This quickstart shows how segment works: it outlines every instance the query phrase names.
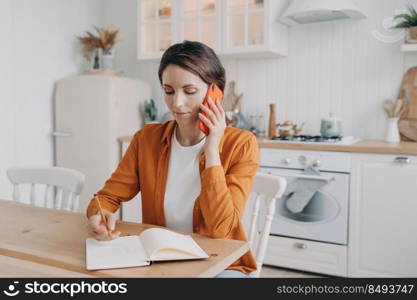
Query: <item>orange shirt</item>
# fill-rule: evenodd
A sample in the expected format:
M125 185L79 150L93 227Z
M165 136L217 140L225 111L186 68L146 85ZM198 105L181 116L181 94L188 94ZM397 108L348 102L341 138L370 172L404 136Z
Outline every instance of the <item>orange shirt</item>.
M240 240L247 240L241 221L246 203L252 188L253 178L259 166L259 152L256 138L251 132L227 126L219 146L220 159L222 165L205 168L205 156L204 152L200 154L199 163L201 182L201 192L195 201L193 215L193 232L215 238L226 238ZM142 222L166 227L164 215L164 196L168 170L172 135L177 121L173 120L162 124L147 124L135 134L125 154L117 168L106 182L103 188L97 193L100 197L102 208L114 213L119 208L121 202L131 200L140 190L142 201ZM256 270L256 262L250 250L227 268L249 273ZM92 198L87 209L87 217L97 213L98 209Z

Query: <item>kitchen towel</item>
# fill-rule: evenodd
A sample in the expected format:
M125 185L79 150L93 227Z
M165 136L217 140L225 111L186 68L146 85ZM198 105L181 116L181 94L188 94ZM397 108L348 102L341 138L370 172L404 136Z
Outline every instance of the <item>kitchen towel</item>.
M316 192L322 187L327 184L327 180L325 179L296 178L288 181L287 188L285 192L284 196L288 196L286 203L286 207L293 213L298 213L304 210L304 209ZM311 175L320 175L320 172L313 167L309 166L304 170L304 174Z

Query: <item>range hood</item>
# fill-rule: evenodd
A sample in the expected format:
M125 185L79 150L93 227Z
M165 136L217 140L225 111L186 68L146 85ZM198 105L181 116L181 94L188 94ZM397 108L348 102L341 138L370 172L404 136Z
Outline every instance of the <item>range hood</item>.
M349 19L355 19L364 18L367 16L361 11L358 8L352 0L293 0L283 14L281 18L281 21L289 25L306 24L318 22L338 20Z

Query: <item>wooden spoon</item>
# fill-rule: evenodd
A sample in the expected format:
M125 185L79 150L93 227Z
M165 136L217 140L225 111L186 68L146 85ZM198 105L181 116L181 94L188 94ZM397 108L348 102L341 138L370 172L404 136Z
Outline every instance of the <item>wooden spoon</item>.
M388 99L384 101L383 105L384 109L387 113L388 117L392 117L393 113L393 108L394 106L391 99Z
M401 109L402 109L403 104L403 100L401 99L397 99L397 102L395 104L393 116L395 117L399 117Z

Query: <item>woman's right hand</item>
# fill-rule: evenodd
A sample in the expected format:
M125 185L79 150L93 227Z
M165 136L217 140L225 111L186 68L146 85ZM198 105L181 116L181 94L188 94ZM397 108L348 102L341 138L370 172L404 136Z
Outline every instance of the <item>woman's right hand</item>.
M97 214L93 215L88 219L87 228L88 234L97 240L102 241L106 241L115 239L119 237L121 233L120 231L114 232L117 219L115 215L103 209L103 213L107 220L107 225L111 232L110 237L108 234L99 212Z

